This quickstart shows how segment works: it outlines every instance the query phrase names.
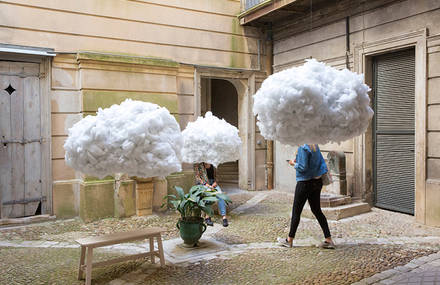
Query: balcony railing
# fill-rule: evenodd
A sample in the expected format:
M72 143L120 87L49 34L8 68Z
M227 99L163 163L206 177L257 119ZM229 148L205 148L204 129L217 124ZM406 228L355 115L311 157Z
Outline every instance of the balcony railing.
M242 6L244 9L244 11L246 11L264 2L268 3L268 0L241 0L242 4Z

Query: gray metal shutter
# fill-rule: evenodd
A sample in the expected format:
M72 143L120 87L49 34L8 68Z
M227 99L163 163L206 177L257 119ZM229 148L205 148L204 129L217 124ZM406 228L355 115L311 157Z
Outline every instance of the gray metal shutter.
M379 207L406 213L414 214L415 178L415 138L414 134L415 128L415 57L414 48L379 56L374 58L374 91L375 95L374 144L374 165L375 205Z

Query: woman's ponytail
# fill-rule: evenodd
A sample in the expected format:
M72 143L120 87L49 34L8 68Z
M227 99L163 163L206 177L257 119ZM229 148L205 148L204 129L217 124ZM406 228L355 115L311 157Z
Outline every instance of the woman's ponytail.
M310 149L314 152L316 152L317 148L317 145L316 144L313 144L309 145Z

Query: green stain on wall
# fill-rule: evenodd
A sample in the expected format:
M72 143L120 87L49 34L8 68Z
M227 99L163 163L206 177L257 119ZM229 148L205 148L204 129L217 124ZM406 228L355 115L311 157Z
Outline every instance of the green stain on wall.
M230 67L240 68L244 68L244 56L250 56L245 54L239 53L234 53L237 51L244 51L246 46L245 43L246 38L233 35L231 35L230 42L230 48L233 53L231 53L230 58ZM239 21L237 18L233 18L231 22L232 26L232 30L233 34L242 33L241 27L240 26Z
M80 185L80 216L83 221L87 222L107 217L114 217L114 181L112 182L102 182L98 183L94 182L87 182Z
M114 182L114 176L110 175L107 176L101 179L93 176L87 176L83 178L84 182Z
M177 95L173 94L156 94L139 92L121 91L105 91L87 90L82 91L83 101L83 109L85 113L96 112L100 108L107 108L115 104L119 104L125 100L129 98L135 100L153 103L166 108L172 113L178 113L178 108Z
M136 214L136 202L135 185L135 181L122 181L119 188L118 195L115 202L115 217L121 218L122 217L129 217Z
M65 183L67 184L53 184L53 201L54 213L57 218L71 218L79 215L75 208L75 204L74 185Z
M171 60L159 58L151 57L146 57L130 55L118 54L114 54L95 52L79 52L77 55L77 59L79 60L83 59L109 62L113 62L133 64L150 65L154 66L169 67L177 68L179 65L179 63Z

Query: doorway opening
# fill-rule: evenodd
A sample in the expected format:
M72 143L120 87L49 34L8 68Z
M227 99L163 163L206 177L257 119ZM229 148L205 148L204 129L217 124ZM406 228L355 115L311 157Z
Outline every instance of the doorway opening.
M201 77L201 115L205 115L206 112L210 111L217 117L226 121L230 124L238 128L238 93L234 85L230 81L223 79ZM222 188L238 188L239 178L239 165L238 160L234 162L229 162L219 165L217 171L217 179Z

